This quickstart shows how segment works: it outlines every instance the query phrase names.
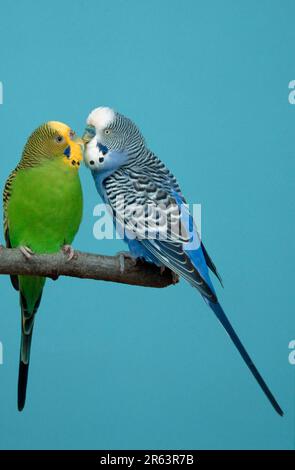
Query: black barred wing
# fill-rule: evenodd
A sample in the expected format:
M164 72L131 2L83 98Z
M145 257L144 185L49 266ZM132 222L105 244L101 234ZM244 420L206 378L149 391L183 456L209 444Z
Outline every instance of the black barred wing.
M171 187L171 181L163 180L158 181L153 175L143 174L143 172L127 171L116 171L110 178L105 181L106 198L110 204L117 223L123 228L126 238L139 240L159 261L176 273L184 278L200 291L202 295L213 301L216 297L210 286L198 270L183 247L191 241L188 224L184 223L182 209L171 192L176 190Z

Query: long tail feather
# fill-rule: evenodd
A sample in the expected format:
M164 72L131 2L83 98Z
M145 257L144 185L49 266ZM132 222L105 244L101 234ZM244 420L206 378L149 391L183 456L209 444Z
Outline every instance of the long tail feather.
M27 384L28 379L29 363L26 364L22 362L20 358L19 365L18 386L18 411L22 411L25 405Z
M273 407L280 416L283 416L284 413L270 390L259 372L253 362L239 338L228 319L221 306L218 302L216 303L211 302L205 299L229 335L239 352L248 367Z
M19 365L18 386L18 410L22 411L25 405L28 376L30 359L30 355L32 338L34 323L35 315L40 304L42 294L42 290L41 293L34 307L33 312L28 312L26 301L24 296L21 292L20 294L21 316L22 322L21 340L20 353Z

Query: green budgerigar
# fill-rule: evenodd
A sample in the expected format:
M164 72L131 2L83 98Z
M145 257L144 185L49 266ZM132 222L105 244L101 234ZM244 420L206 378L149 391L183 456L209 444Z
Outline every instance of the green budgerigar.
M25 146L21 160L6 182L3 195L4 215L4 232L7 247L20 249L27 261L36 253L54 253L62 249L68 254L69 260L73 255L71 244L78 230L81 221L83 203L82 192L78 170L82 159L82 142L68 126L60 122L50 121L36 129L29 138ZM22 410L25 404L31 344L35 315L39 306L46 278L41 276L10 276L14 288L19 291L21 311L21 339L18 386L18 410Z

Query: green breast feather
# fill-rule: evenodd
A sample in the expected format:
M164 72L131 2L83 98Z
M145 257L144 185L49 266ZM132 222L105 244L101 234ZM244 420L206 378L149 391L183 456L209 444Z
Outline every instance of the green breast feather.
M82 192L78 172L64 165L51 161L41 166L21 169L16 174L11 187L11 193L9 202L7 206L7 218L11 247L27 246L37 253L52 253L60 250L63 244L71 244L79 227L82 216Z

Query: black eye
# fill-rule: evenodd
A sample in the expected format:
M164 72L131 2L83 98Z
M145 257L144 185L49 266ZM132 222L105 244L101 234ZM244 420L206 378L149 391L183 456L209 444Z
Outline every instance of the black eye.
M105 129L104 133L107 135L109 135L111 132L111 130L109 129Z
M64 141L64 138L60 135L59 135L55 137L55 141L60 144L61 143L65 142Z

